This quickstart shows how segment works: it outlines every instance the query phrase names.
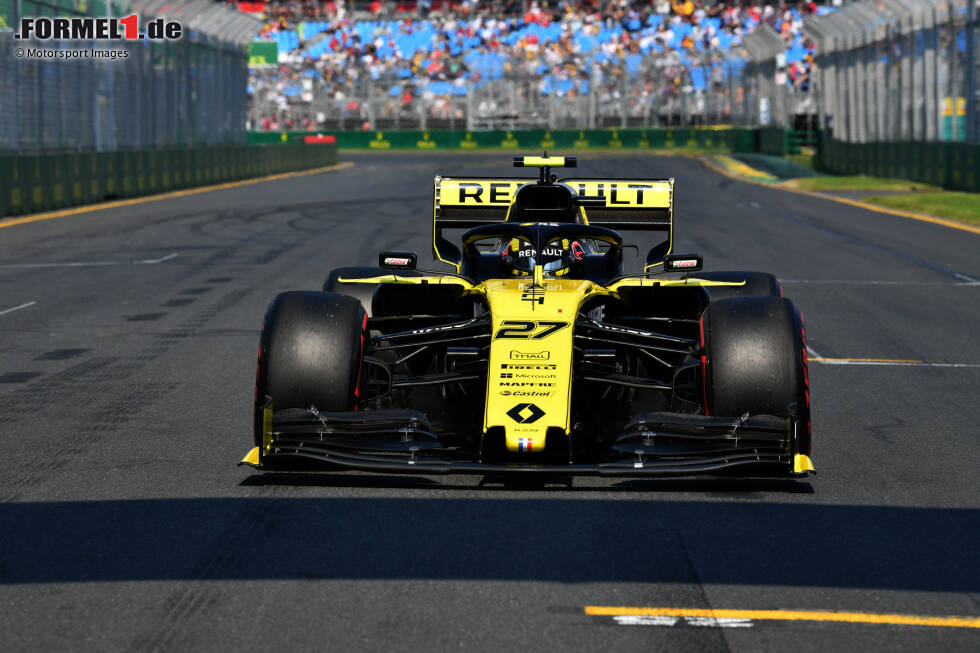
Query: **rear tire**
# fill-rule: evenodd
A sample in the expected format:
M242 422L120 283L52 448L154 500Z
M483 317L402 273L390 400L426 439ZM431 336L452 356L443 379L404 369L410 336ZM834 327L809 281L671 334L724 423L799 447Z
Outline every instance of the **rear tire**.
M705 386L706 414L738 417L746 413L790 417L791 404L795 404L799 426L796 453L810 454L810 418L808 377L802 317L791 301L780 297L735 297L712 302L702 316L705 362Z
M755 296L768 296L781 297L781 289L777 280L772 274L752 271L712 271L708 272L693 273L699 279L724 282L737 282L746 281L744 286L706 286L711 302L732 297Z
M362 361L366 315L358 300L337 294L312 291L295 291L279 294L269 307L264 318L258 359L255 396L254 430L256 446L262 447L262 408L270 398L275 409L316 407L320 412L349 411L355 407Z

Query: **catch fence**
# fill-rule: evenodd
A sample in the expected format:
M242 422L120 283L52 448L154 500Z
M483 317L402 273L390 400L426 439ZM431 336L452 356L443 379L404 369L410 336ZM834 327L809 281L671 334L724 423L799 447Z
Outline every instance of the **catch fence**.
M804 21L804 32L816 42L815 95L821 128L837 140L853 143L900 141L955 141L978 142L977 52L978 32L976 0L866 0L846 5L842 10Z
M0 0L0 152L100 151L245 143L247 108L247 46L261 26L256 19L208 0L154 0L120 3L98 0L88 3L77 0ZM184 26L182 39L169 41L44 41L13 39L22 17L122 17L134 13L140 16L141 27L152 17L178 21ZM62 59L59 55L43 58L29 56L31 49L113 51L115 56Z

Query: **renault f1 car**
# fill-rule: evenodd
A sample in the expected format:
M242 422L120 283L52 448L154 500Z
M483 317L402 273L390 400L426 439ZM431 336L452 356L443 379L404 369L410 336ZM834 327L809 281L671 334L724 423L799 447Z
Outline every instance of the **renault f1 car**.
M757 272L702 272L701 256L672 253L674 179L557 179L551 168L577 166L574 157L516 157L514 166L539 168L537 178L434 178L432 254L453 271L421 271L416 252L380 252L378 267L345 267L330 272L322 291L292 291L277 295L265 314L258 356L254 410L254 446L242 462L263 470L312 469L433 474L668 476L719 473L789 476L812 472L810 403L803 319L771 275ZM654 237L641 271L624 271L624 235ZM458 246L446 237L453 230L462 232Z

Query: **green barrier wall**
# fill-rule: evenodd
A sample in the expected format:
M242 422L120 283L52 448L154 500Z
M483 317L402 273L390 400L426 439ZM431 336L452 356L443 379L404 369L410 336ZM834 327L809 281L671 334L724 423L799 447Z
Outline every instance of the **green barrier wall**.
M849 143L823 138L820 145L820 167L827 172L851 175L864 174L878 177L906 179L927 183L953 190L980 192L980 145L941 142L929 143L898 142L876 143Z
M179 148L138 151L71 153L36 155L0 155L0 216L25 214L111 199L131 197L202 185L320 167L337 163L337 146L332 144L311 145L289 143L260 146L232 146L208 148Z
M790 132L782 128L774 127L767 127L758 129L758 150L760 153L777 156L785 156L789 151L789 146Z
M531 152L546 150L571 154L592 149L700 148L736 152L753 152L757 150L756 129L723 127L719 128L676 129L636 129L489 131L338 131L316 132L249 132L248 139L249 144L300 143L308 135L334 135L340 149L375 150L470 150L497 149Z

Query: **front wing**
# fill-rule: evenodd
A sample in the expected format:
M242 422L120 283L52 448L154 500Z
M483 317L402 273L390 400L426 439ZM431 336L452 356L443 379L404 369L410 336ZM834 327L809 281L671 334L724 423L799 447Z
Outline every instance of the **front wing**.
M805 475L815 471L808 456L791 451L799 423L793 419L761 415L727 418L671 413L651 413L633 420L605 451L584 461L544 461L529 453L524 460L485 460L468 449L443 445L422 412L407 410L389 410L330 413L296 409L277 411L270 405L263 410L262 442L239 463L263 470L353 470L390 473L445 474L569 475L619 477L682 476L718 473L727 470L768 470L756 475Z

